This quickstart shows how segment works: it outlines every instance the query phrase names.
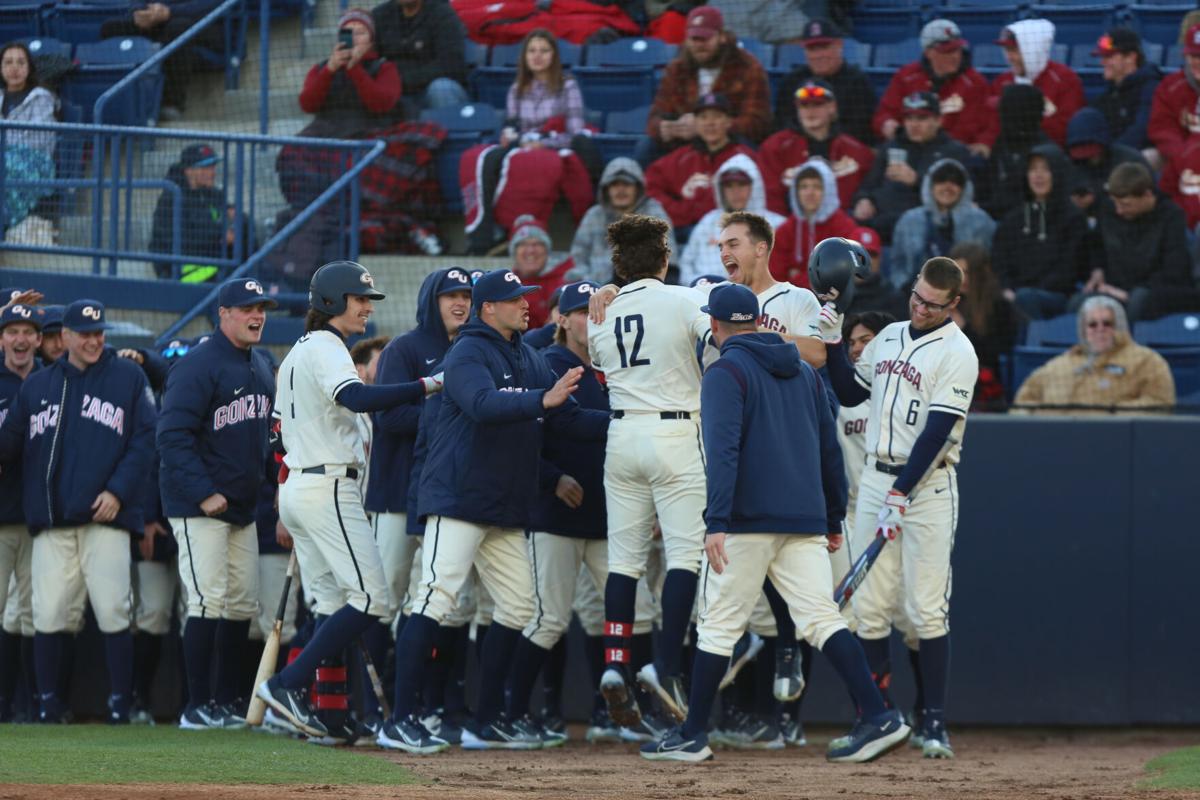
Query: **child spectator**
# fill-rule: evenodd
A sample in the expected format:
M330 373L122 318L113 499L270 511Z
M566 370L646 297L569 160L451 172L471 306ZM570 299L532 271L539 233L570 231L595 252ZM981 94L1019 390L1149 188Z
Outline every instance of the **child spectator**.
M807 264L810 253L817 243L829 237L857 238L859 226L838 205L836 179L830 167L821 159L813 159L800 166L796 173L793 191L791 192L792 214L776 231L775 244L770 257L770 270L776 280L789 282L806 289L809 285Z
M613 282L613 269L611 261L611 249L607 237L608 225L627 214L638 214L660 218L670 223L669 215L660 203L646 193L644 173L638 163L631 158L617 157L608 163L601 177L596 203L585 214L576 231L571 248L571 256L575 265L571 275L571 280L591 280L602 285ZM669 232L668 240L674 242L674 229ZM677 256L673 253L671 262L677 262Z

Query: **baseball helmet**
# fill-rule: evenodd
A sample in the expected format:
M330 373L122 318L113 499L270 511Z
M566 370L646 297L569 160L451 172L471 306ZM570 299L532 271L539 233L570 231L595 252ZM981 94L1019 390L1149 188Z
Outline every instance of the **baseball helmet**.
M346 260L340 260L326 263L315 272L310 282L309 301L310 308L333 316L346 312L347 304L346 295L364 296L374 300L381 300L385 298L384 294L375 289L373 279L367 269L357 262Z
M840 237L831 237L823 240L816 245L809 258L808 269L810 286L818 296L826 294L833 288L839 293L834 303L839 313L845 313L853 299L855 288L855 277L866 279L870 274L870 258L865 248L859 243Z

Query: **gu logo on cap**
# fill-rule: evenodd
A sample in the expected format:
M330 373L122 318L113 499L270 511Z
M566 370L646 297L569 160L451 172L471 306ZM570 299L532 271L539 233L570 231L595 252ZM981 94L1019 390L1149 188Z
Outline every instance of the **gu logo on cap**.
M10 313L26 319L32 318L33 310L22 305L15 305L10 309Z
M581 294L586 294L591 295L595 293L596 287L586 283L581 283L577 288L577 292Z
M245 282L244 287L246 290L255 292L257 294L263 294L264 291L262 286L256 280L249 280Z
M100 310L91 306L85 306L80 313L84 316L94 320L100 320L102 315Z
M504 277L505 281L513 282L519 284L521 283L520 278L516 274L511 272L507 272Z
M446 277L465 284L470 282L470 278L461 271L457 269L452 269L447 273Z

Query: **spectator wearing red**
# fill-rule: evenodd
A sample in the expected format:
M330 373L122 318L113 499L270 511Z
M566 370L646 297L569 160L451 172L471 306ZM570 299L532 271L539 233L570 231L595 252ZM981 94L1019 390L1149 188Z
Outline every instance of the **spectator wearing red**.
M839 208L836 178L824 160L817 158L802 164L795 174L794 190L790 193L791 205L791 217L776 230L775 245L771 253L769 265L771 273L778 281L786 281L805 288L809 287L807 263L812 250L823 238L842 237L854 240L858 238L859 227L850 216Z
M1052 22L1042 19L1028 19L1013 23L1005 27L996 43L1003 47L1010 69L996 77L992 84L991 108L997 106L1004 87L1014 83L1032 84L1042 92L1044 103L1041 124L1046 136L1060 146L1065 145L1068 122L1086 102L1082 82L1078 75L1066 65L1049 59L1055 36L1055 28ZM999 114L993 113L988 130L981 141L990 148L999 134Z
M647 193L665 207L679 236L686 237L687 229L716 206L712 183L717 169L732 156L742 153L757 161L756 155L750 147L732 141L730 134L734 119L731 102L721 94L708 93L702 96L693 108L696 136L690 143L659 159L650 165L646 174Z
M1107 120L1114 142L1141 150L1146 157L1150 144L1147 134L1153 96L1161 78L1159 67L1146 61L1138 34L1127 27L1115 27L1101 37L1091 54L1100 58L1105 82L1105 89L1091 101L1091 105L1101 111Z
M1184 63L1180 70L1164 78L1154 92L1147 135L1167 163L1179 161L1187 144L1194 139L1200 138L1200 115L1198 105L1200 98L1200 24L1194 24L1187 30L1183 44Z
M842 131L839 120L839 103L831 84L820 80L808 80L794 91L793 104L795 111L793 127L773 134L761 145L759 159L766 183L768 209L783 214L788 213L788 195L795 169L812 157L823 157L830 163L838 182L839 204L844 208L848 207L874 160L874 153L871 148Z
M946 19L937 19L925 24L919 40L924 53L920 60L901 68L892 79L873 117L873 127L880 137L891 140L902 124L904 99L915 92L932 92L939 98L942 127L949 136L967 145L979 144L988 124L988 99L991 93L985 78L971 66L969 54L965 50L967 43L956 23Z
M370 14L360 9L352 9L344 14L339 22L339 29L349 29L353 34L353 42L349 47L339 41L326 61L313 66L307 75L299 97L299 105L304 112L315 115L316 119L305 128L301 135L325 138L359 138L372 129L387 125L388 115L401 96L401 80L395 64L378 55L374 42L374 24Z
M1200 136L1190 140L1179 157L1165 166L1159 182L1160 189L1180 206L1186 214L1188 229L1195 232L1200 224Z
M567 282L567 274L574 266L574 261L569 256L560 261L551 258L551 239L545 227L533 216L526 215L518 218L514 223L512 236L509 242L509 255L513 258L512 270L525 286L537 286L539 290L525 295L529 305L529 330L541 327L548 322L552 298L557 290Z

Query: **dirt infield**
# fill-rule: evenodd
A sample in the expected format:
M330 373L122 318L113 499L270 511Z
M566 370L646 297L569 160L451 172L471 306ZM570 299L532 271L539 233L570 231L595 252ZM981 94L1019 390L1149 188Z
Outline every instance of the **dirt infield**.
M68 786L0 785L0 800L63 800L80 796L100 800L263 800L341 798L372 800L384 798L430 798L485 800L493 798L635 798L639 800L675 800L725 798L888 798L892 800L938 798L1052 798L1056 800L1086 800L1139 796L1161 800L1200 797L1200 792L1139 791L1146 761L1171 750L1196 743L1200 736L1191 731L1007 732L967 730L953 735L958 758L947 762L924 761L918 752L907 747L874 764L859 766L827 765L822 750L829 734L812 736L813 744L805 749L754 753L719 751L715 760L701 765L652 764L638 759L634 746L571 744L559 751L535 753L469 753L459 750L426 759L379 753L428 780L428 784L409 786L209 786L166 784Z

